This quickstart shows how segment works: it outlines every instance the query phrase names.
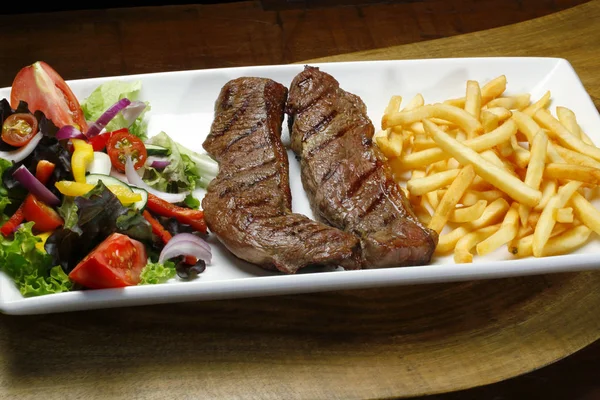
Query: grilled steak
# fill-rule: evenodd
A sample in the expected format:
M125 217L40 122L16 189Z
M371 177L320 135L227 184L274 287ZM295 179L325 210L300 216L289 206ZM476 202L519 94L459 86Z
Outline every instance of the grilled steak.
M366 107L359 97L340 88L337 80L315 67L308 66L292 80L286 108L291 135L292 149L301 159L302 181L317 219L356 235L361 240L364 268L374 268L428 264L439 239L437 233L425 227L419 222L406 198L393 179L388 166L382 162L377 150L372 144L374 128L366 112Z
M291 194L289 185L288 162L287 154L280 137L284 115L284 107L288 91L286 87L272 80L260 78L245 77L230 81L222 89L215 105L215 117L209 135L203 144L204 149L220 164L219 175L210 183L202 203L207 226L232 253L242 259L269 269L275 269L287 273L295 273L301 268L311 265L333 265L351 269L360 269L360 244L356 237L340 230L310 219L303 215L291 212Z

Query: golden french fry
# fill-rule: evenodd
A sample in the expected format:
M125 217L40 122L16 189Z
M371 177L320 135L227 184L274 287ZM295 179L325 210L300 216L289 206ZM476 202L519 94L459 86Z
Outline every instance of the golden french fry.
M530 93L524 93L522 94L505 97L499 97L492 100L487 104L488 108L496 107L500 107L512 110L514 109L519 110L525 109L530 103Z
M399 111L402 100L402 97L398 95L393 95L390 99L386 108L385 109L384 113L387 114L391 114L391 113Z
M497 147L499 152L502 157L506 159L506 158L510 157L513 153L513 149L511 145L510 140L500 143Z
M493 131L462 142L463 145L468 147L477 152L482 152L510 139L510 136L516 134L517 126L514 122L509 120ZM399 169L409 169L422 168L435 162L446 159L452 156L439 147L436 147L425 150L408 154L396 160Z
M551 236L548 240L543 252L542 256L558 255L567 253L581 246L589 237L591 230L585 226L581 225L574 227L569 224L563 224L554 228ZM531 234L515 240L509 245L509 251L518 258L533 256L533 247L534 235Z
M468 147L452 138L442 131L438 129L436 125L427 120L424 120L424 126L426 130L444 151L450 154L464 165L472 164L477 174L488 181L493 185L507 194L516 201L533 207L538 204L542 196L541 192L526 185L524 182L488 161L476 152Z
M545 109L540 109L535 113L533 117L540 125L548 130L549 136L554 138L562 145L572 150L577 151L590 157L600 161L600 148L591 145L584 142L579 138L575 136Z
M439 205L440 197L437 192L439 191L431 191L427 193L424 196L427 200L433 209L437 209L438 205Z
M486 200L481 199L474 204L470 206L466 206L454 209L449 216L448 221L455 223L460 223L471 222L481 217L487 205L488 204Z
M572 180L590 184L593 185L598 185L600 182L600 170L595 168L578 165L558 163L547 163L544 169L544 177L549 179L564 180Z
M446 100L442 103L454 106L460 108L464 108L466 100L465 96L460 98Z
M478 255L484 255L492 252L513 240L517 236L519 225L519 217L517 207L519 203L513 203L511 207L506 214L502 223L498 230L476 245L476 250Z
M425 105L411 110L394 113L388 116L384 115L382 119L382 128L385 129L390 126L399 125L409 125L415 122L434 117L447 120L457 125L468 134L476 135L482 132L482 127L480 121L463 109L445 104L434 104L432 105Z
M471 263L473 259L473 255L470 250L479 243L498 231L500 224L495 225L487 226L466 234L457 241L454 253L454 259L455 263Z
M550 238L547 243L542 254L545 257L566 254L576 250L587 242L592 231L590 228L585 225L579 225L557 236Z
M598 234L600 234L600 211L595 207L582 195L578 192L575 192L571 198L571 202L574 212L577 217L583 224L587 226L591 229Z
M417 122L412 123L409 128L415 135L422 135L426 138L426 134L421 121L417 121Z
M458 202L475 177L475 172L472 165L468 165L463 167L448 188L446 192L435 209L431 220L427 227L440 233L446 224L448 220L450 213L456 206Z
M570 164L574 164L600 169L600 162L586 155L566 148L559 145L554 145L554 147L557 152L566 162Z
M438 244L435 251L436 254L445 254L452 251L459 239L468 233L489 225L494 224L502 219L504 215L510 207L509 203L504 198L499 198L489 203L481 217L474 221L463 224L459 226L447 233L442 233L439 237Z
M398 157L402 155L403 143L403 136L397 133L391 132L388 128L383 134L375 136L375 141L378 147L387 159L392 159Z
M512 116L512 111L506 108L502 107L491 107L484 110L494 115L498 118L499 122L503 122L508 119Z
M488 110L483 110L480 115L481 120L484 133L487 133L497 129L500 123L500 119L497 115L493 113Z
M414 140L412 144L412 150L413 152L417 152L422 151L428 149L434 148L438 145L430 138L425 137L423 138L419 137L419 138Z
M574 220L573 209L572 207L566 207L562 208L556 209L553 212L553 216L554 220L558 223L573 223Z
M423 177L409 180L407 183L407 188L411 195L419 196L449 185L456 179L459 174L459 170L453 169L455 170L448 170Z
M473 116L477 119L479 119L481 111L481 92L480 87L478 82L473 80L468 80L467 83L464 109Z
M482 98L482 106L488 104L491 100L500 96L505 92L507 83L507 79L505 75L500 75L487 83L481 88Z
M441 127L439 128L446 129L450 127L455 125L451 122L440 118L432 117L433 118L429 118Z
M519 167L523 169L527 167L530 161L531 154L529 150L527 150L520 145L517 141L516 135L511 137L510 142L512 149L512 155L514 159L515 164Z
M447 171L448 170L447 165L447 160L441 160L437 162L430 165L426 168L426 173L429 175L439 172Z
M421 93L418 93L413 97L402 111L408 111L420 107L424 105L424 99Z
M431 219L431 214L427 208L421 203L416 203L418 204L413 204L413 209L415 213L415 214L420 222L425 225L428 225Z
M507 200L508 196L503 192L501 190L495 189L480 191L475 191L470 189L465 192L459 203L465 206L469 206L473 205L479 201L484 200L491 203L499 199L503 199Z
M532 209L539 211L543 210L546 206L550 199L556 193L558 186L557 182L553 180L546 180L541 183L540 188L542 194L542 198L537 206Z
M545 245L548 240L556 222L553 217L553 210L556 208L563 208L577 189L581 186L582 182L572 181L560 187L557 192L550 200L547 205L542 211L534 231L533 250L534 257L541 257L543 253Z
M550 91L546 91L544 95L537 101L533 103L523 110L523 113L528 114L526 115L532 116L538 110L542 108L547 108L549 104L551 96L551 92Z
M546 134L541 130L534 136L530 154L530 158L524 182L527 185L535 189L539 189L541 184L544 171L547 148L548 138ZM520 203L518 211L520 216L520 220L523 225L525 225L532 207ZM542 191L542 198L544 194Z

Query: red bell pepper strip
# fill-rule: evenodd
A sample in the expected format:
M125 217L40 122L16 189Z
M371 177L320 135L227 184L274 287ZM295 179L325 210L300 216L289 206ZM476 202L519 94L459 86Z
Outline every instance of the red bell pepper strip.
M144 218L149 222L152 228L152 232L161 238L161 239L165 245L172 237L171 233L166 229L162 225L159 221L152 216L151 213L144 209L143 214ZM197 264L197 259L193 256L186 256L185 259L186 264L193 265Z
M146 207L151 211L159 215L166 217L174 218L180 223L189 225L195 230L203 233L207 233L207 227L204 218L204 214L202 210L197 210L178 206L168 202L150 193L149 193Z
M23 222L25 218L24 213L24 208L25 200L23 202L12 216L4 223L0 229L0 232L6 237L12 234L18 225L19 225ZM55 169L55 164L46 160L40 160L36 167L36 178L41 182L46 185Z
M45 185L47 184L55 169L55 164L49 161L45 160L40 160L36 167L36 171L35 175L37 179Z
M24 220L23 202L13 215L4 223L0 229L0 232L6 237L10 236L13 233L17 226L21 224Z

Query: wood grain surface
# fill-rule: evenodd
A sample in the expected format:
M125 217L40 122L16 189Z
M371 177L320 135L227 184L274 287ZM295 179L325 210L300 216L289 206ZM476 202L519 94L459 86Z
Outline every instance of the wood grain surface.
M148 399L350 399L401 398L446 392L425 399L597 399L599 394L600 347L596 341L600 336L600 272L588 272L484 281L231 300L134 307L34 316L0 316L0 398L96 399L119 398ZM202 56L203 27L192 27L197 21L197 7L144 8L136 19L130 10L106 10L97 15L87 11L0 19L11 27L0 42L0 86L8 86L20 66L44 58L68 79L171 70L229 66L230 48L223 48L220 56ZM571 62L596 104L600 107L600 26L600 0L595 0L546 16L513 25L441 39L334 56L347 50L343 45L317 61L520 55L564 57ZM268 40L273 23L262 20L247 31L222 32L250 58L237 58L235 63L258 64L279 63L268 43L252 49L256 42L244 40L250 34ZM228 26L215 12L206 23ZM235 11L239 20L246 18L251 7ZM257 13L251 18L271 18L270 14ZM149 50L149 42L159 46Z

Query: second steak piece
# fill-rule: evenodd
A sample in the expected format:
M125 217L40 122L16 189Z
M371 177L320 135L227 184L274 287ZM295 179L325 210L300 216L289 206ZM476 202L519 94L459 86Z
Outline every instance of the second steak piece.
M206 195L202 201L207 226L232 253L242 259L269 269L275 269L287 273L295 273L301 268L311 265L326 265L341 266L347 269L359 269L361 264L359 241L352 235L291 211L291 195L289 182L287 153L281 140L281 134L287 88L273 80L253 77L245 77L229 81L222 89L215 105L215 115L211 130L202 147L219 163L219 174L208 186Z
M301 158L302 181L317 219L356 235L361 241L365 268L376 268L428 264L439 239L437 233L425 227L419 222L406 198L393 179L389 167L380 160L372 143L374 128L366 112L366 106L359 97L340 88L337 79L315 67L308 66L293 79L290 86L287 107L293 151Z

